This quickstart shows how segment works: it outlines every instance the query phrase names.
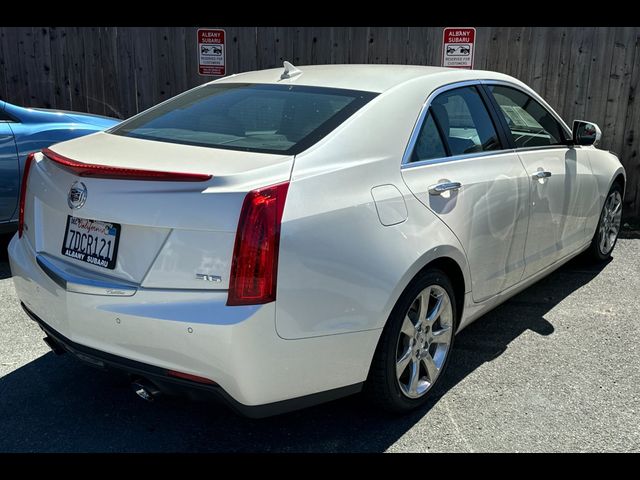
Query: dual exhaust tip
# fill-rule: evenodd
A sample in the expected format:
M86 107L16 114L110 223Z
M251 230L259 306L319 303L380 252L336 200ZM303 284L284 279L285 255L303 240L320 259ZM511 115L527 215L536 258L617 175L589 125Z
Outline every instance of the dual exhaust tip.
M152 402L161 394L160 390L151 383L143 379L138 379L132 382L131 386L135 394L139 397L148 402Z
M162 392L154 385L150 382L142 378L138 378L131 383L131 386L135 394L139 397L148 402L153 402ZM57 356L66 353L66 349L49 335L47 335L43 340Z

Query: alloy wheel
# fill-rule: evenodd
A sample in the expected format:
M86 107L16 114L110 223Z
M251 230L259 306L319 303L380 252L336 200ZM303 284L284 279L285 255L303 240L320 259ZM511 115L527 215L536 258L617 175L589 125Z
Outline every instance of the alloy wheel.
M613 190L609 195L606 200L602 211L598 233L598 247L602 255L608 255L612 250L616 242L620 229L622 213L622 198L619 191Z
M396 349L396 376L400 389L405 396L413 399L423 397L435 382L445 363L450 349L453 333L453 312L450 298L445 289L437 285L431 285L420 292L407 311L400 331Z

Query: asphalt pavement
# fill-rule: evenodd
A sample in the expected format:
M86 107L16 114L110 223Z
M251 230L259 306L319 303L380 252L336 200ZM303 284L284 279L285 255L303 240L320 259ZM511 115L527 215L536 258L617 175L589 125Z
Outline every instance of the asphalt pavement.
M577 258L468 327L457 338L450 366L430 405L410 415L394 416L370 408L356 396L297 412L261 420L243 419L221 406L167 397L151 404L138 399L121 377L95 370L66 355L56 357L42 341L42 331L21 311L12 283L4 245L0 246L0 452L409 452L640 451L640 240L636 234L620 240L609 263L595 266Z

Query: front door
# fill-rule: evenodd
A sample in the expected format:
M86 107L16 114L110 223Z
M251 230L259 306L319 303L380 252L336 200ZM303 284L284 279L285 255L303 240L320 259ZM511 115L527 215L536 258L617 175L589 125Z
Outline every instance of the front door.
M580 147L571 148L566 144L569 133L551 113L531 96L521 90L501 85L487 85L488 90L499 106L516 148L531 181L530 218L525 253L525 278L541 270L579 248L585 243L585 224L589 194L594 191L595 184L586 150Z
M444 91L434 98L424 119L411 151L405 159L402 172L405 182L417 198L444 221L461 242L469 261L474 301L482 301L517 283L521 279L524 268L524 249L528 222L529 180L518 155L503 145L486 105L486 98L477 86L465 86Z

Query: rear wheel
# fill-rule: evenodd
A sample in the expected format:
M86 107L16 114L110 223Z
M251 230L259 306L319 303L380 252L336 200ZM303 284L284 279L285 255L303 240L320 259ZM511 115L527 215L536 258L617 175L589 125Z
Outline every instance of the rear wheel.
M426 403L432 390L441 377L447 365L453 343L456 324L456 313L454 292L450 280L443 272L433 269L421 273L408 287L398 301L392 312L380 338L374 357L365 389L366 394L372 402L390 411L401 412L409 411Z
M621 184L615 183L609 192L605 201L599 220L598 225L590 246L589 252L591 257L598 261L604 261L609 259L617 241L621 225L622 211L622 194L623 190Z

